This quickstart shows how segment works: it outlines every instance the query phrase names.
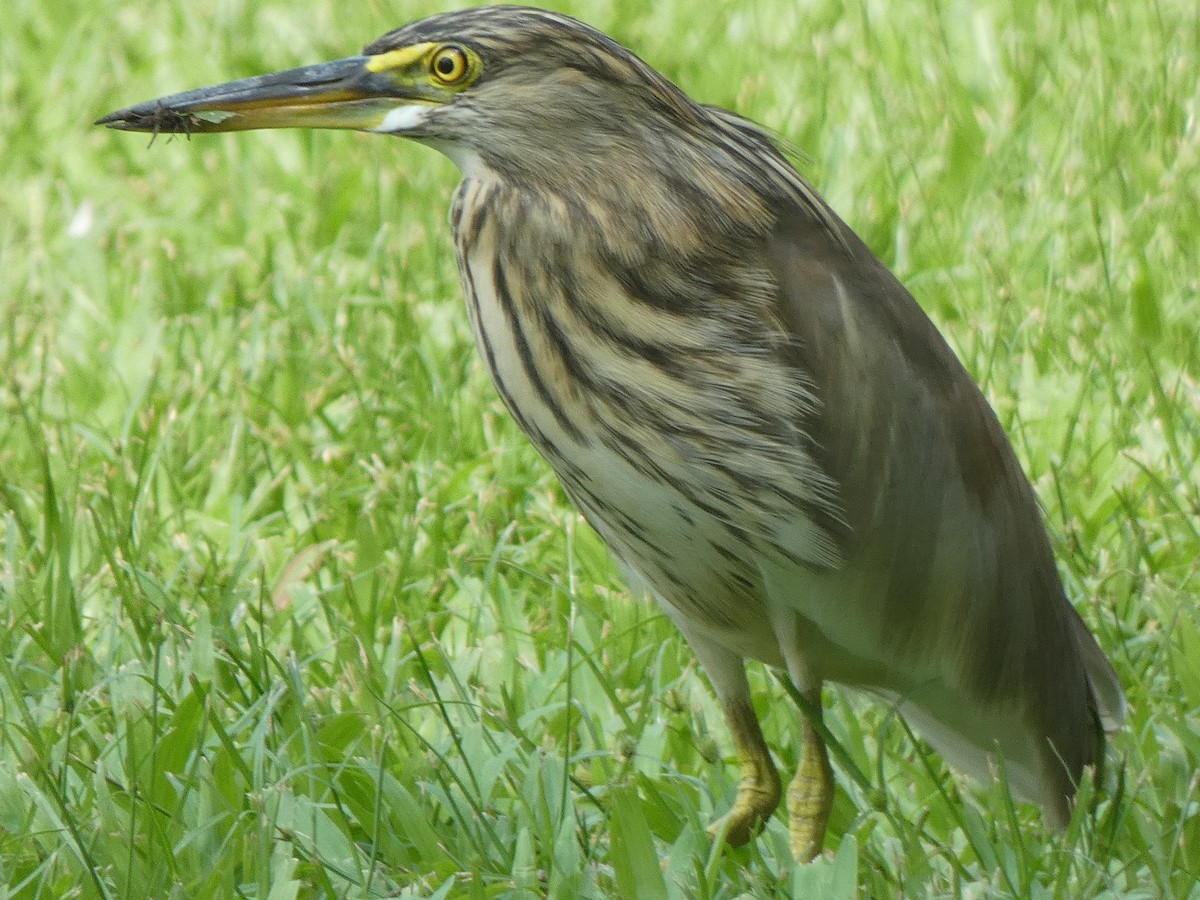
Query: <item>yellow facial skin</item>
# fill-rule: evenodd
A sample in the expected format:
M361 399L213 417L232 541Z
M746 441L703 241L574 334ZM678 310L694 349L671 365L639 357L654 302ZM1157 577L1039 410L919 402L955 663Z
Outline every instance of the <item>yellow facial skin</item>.
M462 90L473 84L482 71L482 62L477 54L469 48L457 44L424 43L402 48L366 58L366 68L373 73L402 73L405 80L416 81L423 69L428 76L429 84L435 87Z

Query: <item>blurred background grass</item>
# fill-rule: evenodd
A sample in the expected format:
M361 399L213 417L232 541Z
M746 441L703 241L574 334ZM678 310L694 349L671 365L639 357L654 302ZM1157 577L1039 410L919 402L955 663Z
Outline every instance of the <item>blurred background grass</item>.
M1009 806L1000 790L961 782L880 707L834 690L828 724L876 787L867 794L841 773L826 860L793 868L781 819L750 847L713 855L703 828L730 803L737 775L721 719L685 645L650 605L629 599L604 550L503 411L471 347L445 217L458 173L434 152L378 136L279 132L155 141L89 127L110 109L177 90L351 54L377 34L443 6L198 0L192 4L9 0L0 57L0 895L8 897L342 897L1199 896L1200 618L1195 601L1200 540L1197 248L1200 244L1200 14L1189 0L1107 5L1075 0L715 2L592 0L556 4L624 42L699 99L733 108L769 126L802 152L801 168L908 284L986 388L1041 494L1069 592L1113 659L1130 695L1129 727L1115 742L1109 797L1065 839L1044 834L1032 809ZM767 673L754 669L765 727L783 766L794 765L796 712Z

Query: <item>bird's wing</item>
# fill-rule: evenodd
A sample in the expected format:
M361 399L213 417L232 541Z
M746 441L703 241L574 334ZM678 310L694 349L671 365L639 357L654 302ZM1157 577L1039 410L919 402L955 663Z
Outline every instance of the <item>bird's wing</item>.
M1119 719L1120 689L1109 663L1065 597L1035 495L991 407L943 338L909 293L845 224L834 240L826 224L799 208L781 217L767 248L767 263L778 284L778 316L789 337L788 351L813 385L819 406L804 425L822 468L836 484L847 526L846 564L839 572L816 577L798 572L788 599L832 642L888 671L893 691L924 693L925 713L985 752L996 739L986 716L1010 713L1027 722L1025 745L1037 766L1027 793L1061 813L1063 794L1096 752L1095 717ZM777 593L790 590L778 570L768 579Z

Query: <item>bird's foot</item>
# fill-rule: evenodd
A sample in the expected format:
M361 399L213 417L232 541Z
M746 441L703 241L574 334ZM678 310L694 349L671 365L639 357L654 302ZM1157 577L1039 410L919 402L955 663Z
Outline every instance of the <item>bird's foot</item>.
M796 775L788 787L787 798L790 845L794 857L801 863L810 862L821 852L834 796L834 783L832 769L828 760L824 744L814 729L808 726Z
M759 832L779 804L782 791L780 778L764 746L761 753L739 753L739 762L742 776L734 804L728 813L709 828L710 837L715 840L722 838L729 846L736 847L744 845Z

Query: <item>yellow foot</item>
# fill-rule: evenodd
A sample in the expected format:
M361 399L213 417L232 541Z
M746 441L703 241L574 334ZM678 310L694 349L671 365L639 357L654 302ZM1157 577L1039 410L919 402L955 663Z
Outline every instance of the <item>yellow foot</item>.
M742 846L754 837L765 824L778 805L781 795L781 784L778 774L769 759L765 760L767 768L750 773L747 759L743 759L741 764L743 775L735 802L728 813L709 828L710 837L715 840L723 835L725 843L733 847Z
M778 805L782 791L780 779L770 755L753 709L748 703L734 702L724 705L724 711L738 756L741 778L735 803L729 812L709 828L709 834L715 840L722 837L728 845L735 847L745 844L763 827Z
M787 799L790 845L794 857L801 863L810 862L821 852L833 799L834 786L833 775L823 742L815 730L806 723L802 752L797 772L788 789Z

